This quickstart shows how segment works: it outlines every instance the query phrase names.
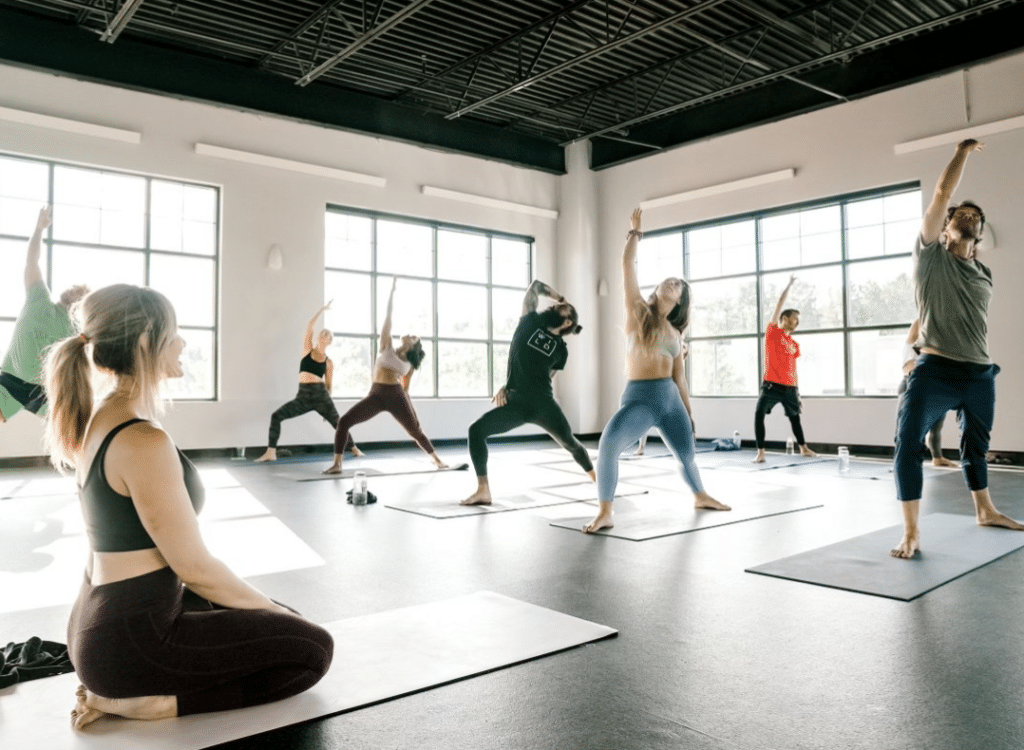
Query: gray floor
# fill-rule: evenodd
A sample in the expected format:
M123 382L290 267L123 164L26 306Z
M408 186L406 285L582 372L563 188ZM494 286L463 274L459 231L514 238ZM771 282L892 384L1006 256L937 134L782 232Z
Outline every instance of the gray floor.
M221 746L227 748L548 748L843 749L1018 750L1024 746L1024 620L1024 554L1014 553L907 603L745 573L743 569L900 522L891 481L836 477L809 466L750 473L713 469L701 471L708 490L736 506L746 497L777 493L822 501L825 507L642 542L584 536L548 525L565 506L438 520L384 508L382 503L435 476L370 477L379 505L353 508L343 500L349 482L299 482L277 475L282 468L221 461L203 462L203 469L222 469L324 560L324 564L255 576L252 583L321 623L487 589L616 628L616 638L346 714ZM76 535L74 499L51 495L0 500L0 575L36 575L62 562L59 539ZM497 446L491 454L492 483L512 491L566 483L566 472L536 465L558 459L548 443ZM35 635L61 640L70 604L26 609L9 600L0 610L0 643ZM923 512L971 513L970 499L958 471L928 471ZM991 492L1001 510L1024 517L1024 472L992 471ZM679 487L680 503L690 502L668 460L653 459L630 464L649 468L649 486ZM435 475L456 500L473 490L472 471ZM411 450L369 454L364 465L391 458L427 460ZM2 472L3 482L44 476L27 470ZM464 451L441 450L446 459L465 460Z

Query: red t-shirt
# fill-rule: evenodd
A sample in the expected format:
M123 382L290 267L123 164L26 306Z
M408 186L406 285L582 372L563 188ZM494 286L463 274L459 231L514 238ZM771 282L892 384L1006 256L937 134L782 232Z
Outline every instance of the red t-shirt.
M788 386L796 386L796 358L800 356L800 347L780 326L769 324L766 330L765 341L765 367L764 380Z

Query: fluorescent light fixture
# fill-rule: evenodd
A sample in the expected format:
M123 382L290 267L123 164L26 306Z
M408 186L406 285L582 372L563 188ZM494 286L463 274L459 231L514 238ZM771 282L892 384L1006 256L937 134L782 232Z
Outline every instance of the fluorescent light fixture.
M196 142L194 151L200 155L218 158L317 176L369 185L382 188L386 186L386 179L379 177L303 162Z
M896 155L900 155L946 145L956 144L968 138L979 139L986 136L1018 129L1024 128L1024 115L1014 117L988 123L977 125L946 133L894 145L894 151Z
M0 107L0 120L55 130L75 134L134 144L140 144L142 135L138 132L125 130L64 118L41 114L5 107Z
M795 176L795 168L787 169L696 189L640 202L639 207L644 210L689 201L776 182L791 179Z
M550 209L481 196L469 193L465 193L427 185L422 185L422 193L428 196L444 198L472 204L495 208L552 219L557 219L559 214L557 210Z

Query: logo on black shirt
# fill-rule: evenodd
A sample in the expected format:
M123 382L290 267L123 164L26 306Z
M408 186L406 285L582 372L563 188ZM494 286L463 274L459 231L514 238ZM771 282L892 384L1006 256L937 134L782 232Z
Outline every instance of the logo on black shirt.
M529 347L540 352L549 357L555 352L557 345L557 341L555 337L546 333L540 329L536 329L527 341Z

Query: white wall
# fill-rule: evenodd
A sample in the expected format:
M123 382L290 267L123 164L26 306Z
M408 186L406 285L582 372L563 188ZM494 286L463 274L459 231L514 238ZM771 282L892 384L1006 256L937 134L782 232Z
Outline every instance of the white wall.
M613 412L624 383L622 338L613 334L622 324L619 259L630 210L640 201L792 167L798 171L794 180L646 211L644 229L657 229L919 179L927 202L937 178L953 154L952 145L896 157L893 144L1024 114L1021 84L1024 79L1024 54L968 70L971 123L965 119L963 76L958 73L784 121L690 145L601 172L598 179L602 262L600 273L610 280L613 294L600 300L600 325L605 334L602 358L605 375L601 387L601 410L606 419ZM1024 343L1020 334L1021 306L1019 279L1024 278L1024 212L1020 208L1024 184L1024 129L986 137L987 150L971 157L958 196L978 199L998 234L998 247L981 259L993 269L995 291L989 315L990 354L1003 368L997 382L997 416L992 438L992 449L1024 451L1024 422L1015 416L1024 412ZM895 403L892 399L805 399L803 421L809 442L892 445ZM754 398L746 399L695 399L694 408L701 436L725 436L738 428L745 439L752 440ZM768 419L768 440L783 440L789 434L789 424L777 409ZM957 446L955 419L947 420L944 445Z
M281 119L88 83L44 73L0 66L0 105L142 132L142 145L129 145L0 121L0 151L222 185L222 262L220 312L220 401L212 403L177 403L164 421L183 449L264 444L270 412L295 395L302 332L308 318L322 302L324 263L323 214L327 203L385 211L536 237L536 274L557 285L557 221L423 196L419 185L426 184L542 207L558 208L561 178L540 172ZM192 147L198 141L386 177L384 189L197 156ZM491 405L485 398L453 401L418 400L417 409L427 434L436 439L464 438L468 425ZM0 457L42 455L40 421L22 413L0 428ZM318 415L310 414L283 424L281 445L330 442L332 435ZM357 438L363 441L409 439L393 419L384 414L359 428ZM284 249L284 267L277 272L266 269L266 255L274 242ZM562 389L578 374L571 358ZM338 409L344 411L352 402L341 401Z

